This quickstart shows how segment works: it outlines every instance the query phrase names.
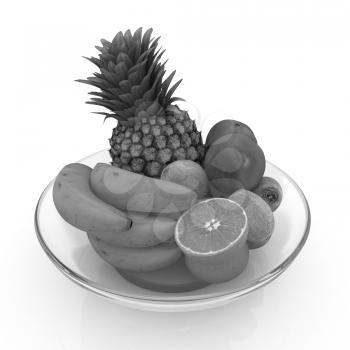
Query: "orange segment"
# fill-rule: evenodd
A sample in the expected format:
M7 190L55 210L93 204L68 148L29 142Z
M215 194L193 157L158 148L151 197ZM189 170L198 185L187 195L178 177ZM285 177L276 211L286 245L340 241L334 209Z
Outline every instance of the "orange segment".
M238 204L231 200L223 198L212 198L200 202L193 206L180 217L175 228L175 239L180 248L187 254L214 255L219 253L231 247L238 238L245 232L247 224L247 217L243 208Z

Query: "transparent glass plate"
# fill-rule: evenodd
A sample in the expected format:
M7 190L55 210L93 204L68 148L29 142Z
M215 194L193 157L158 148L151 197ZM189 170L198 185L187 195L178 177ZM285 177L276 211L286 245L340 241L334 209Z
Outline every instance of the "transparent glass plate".
M137 286L125 280L114 268L103 261L95 252L90 245L86 233L72 226L63 220L56 210L52 198L53 180L44 190L38 202L35 214L35 226L38 239L42 247L50 259L63 274L81 286L95 293L130 307L158 311L187 311L218 306L235 299L265 285L280 275L294 260L304 245L307 239L310 227L310 212L306 198L300 188L289 176L276 166L268 162L265 175L275 178L281 185L283 190L283 200L279 208L274 212L275 218L275 227L273 235L266 245L258 249L250 251L249 263L241 275L228 282L210 285L194 291L181 293L164 293L151 291ZM110 162L108 151L104 150L85 158L79 162L92 167L99 162Z

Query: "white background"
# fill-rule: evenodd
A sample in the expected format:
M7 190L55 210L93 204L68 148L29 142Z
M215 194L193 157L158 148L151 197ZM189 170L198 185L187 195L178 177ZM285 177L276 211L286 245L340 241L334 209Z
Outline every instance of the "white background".
M0 349L196 349L331 349L349 349L350 297L349 253L350 241L349 218L350 136L350 2L334 0L160 1L8 1L1 4L0 36L1 166L1 228ZM229 114L251 126L268 158L292 176L305 192L311 208L312 222L310 237L298 258L284 274L268 286L227 306L211 310L180 314L160 314L127 309L84 291L61 275L42 252L35 237L33 219L35 204L44 187L64 165L107 147L113 121L102 122L101 118L90 113L95 108L84 104L89 88L72 80L90 76L95 67L80 56L96 55L94 47L102 37L111 40L118 30L135 29L139 26L153 27L167 53L169 70L177 67L177 78L185 78L177 93L201 109L202 116L211 114L212 123Z

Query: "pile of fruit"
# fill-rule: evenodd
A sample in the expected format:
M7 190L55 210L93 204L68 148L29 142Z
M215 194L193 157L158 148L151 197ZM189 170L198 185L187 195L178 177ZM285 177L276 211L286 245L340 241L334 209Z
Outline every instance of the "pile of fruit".
M119 32L111 42L103 40L98 58L87 58L100 69L94 76L80 81L98 87L100 91L91 93L92 97L90 103L106 107L110 112L99 112L107 117L118 120L110 141L111 164L99 163L94 168L78 163L69 164L63 168L56 178L53 190L53 200L60 215L70 224L86 232L92 247L103 260L117 269L127 280L145 288L167 292L183 292L203 287L211 283L225 282L240 274L248 263L250 249L259 248L269 241L274 229L274 212L282 201L282 189L276 180L264 176L265 168L265 157L252 130L245 124L232 120L223 120L212 126L204 144L200 132L187 112L180 109L174 102L181 99L172 96L180 81L170 87L175 71L164 80L165 64L159 61L163 53L158 47L158 39L151 39L152 29L147 30L142 36L142 29L138 29L133 35L130 31Z

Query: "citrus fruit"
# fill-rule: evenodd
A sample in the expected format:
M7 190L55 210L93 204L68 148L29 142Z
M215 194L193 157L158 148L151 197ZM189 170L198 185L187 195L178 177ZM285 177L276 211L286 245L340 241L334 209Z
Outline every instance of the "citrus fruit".
M203 168L197 163L190 160L178 160L173 162L166 166L162 172L161 177L162 180L170 181L178 184L182 185L191 189L197 194L198 198L202 198L208 193L209 189L208 181L207 176Z
M269 206L261 197L254 193L243 189L241 189L232 194L229 198L230 199L238 203L245 210L248 220L248 239L247 237L248 247L251 249L259 248L268 242L273 232L274 226L274 217L271 209Z
M282 188L280 184L274 179L269 177L263 177L256 188L253 189L253 192L260 196L270 207L272 211L275 211L279 206L282 200L283 194Z
M229 134L238 133L243 134L248 137L254 142L257 143L256 137L251 129L245 124L241 122L234 120L230 119L226 119L220 121L213 126L210 130L207 136L206 141L206 146L209 146L219 138L225 135Z
M186 256L186 263L188 270L200 280L205 281L209 283L217 283L226 282L232 279L237 276L243 271L247 264L249 259L249 249L247 244L245 244L232 256L232 258L227 260L227 262L218 264L204 264L196 259L190 259Z
M244 188L249 190L257 186L264 173L266 164L264 154L261 148L248 137L240 132L223 136L219 138L208 147L203 165L209 180L209 184L213 186L219 193L222 192L224 197L227 197L239 188Z
M247 216L243 208L238 204L232 200L221 198L211 198L202 201L194 205L179 218L175 228L175 239L177 244L184 254L187 267L197 278L210 283L222 282L230 280L242 272L248 261L249 255L247 245L247 229L248 225Z

